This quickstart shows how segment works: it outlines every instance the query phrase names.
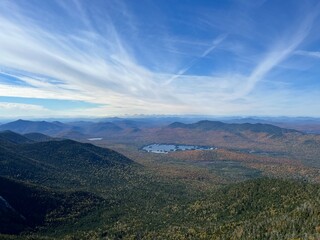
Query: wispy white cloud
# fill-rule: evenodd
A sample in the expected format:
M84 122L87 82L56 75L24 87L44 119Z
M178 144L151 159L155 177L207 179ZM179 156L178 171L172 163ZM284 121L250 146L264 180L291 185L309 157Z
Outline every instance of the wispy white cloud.
M294 26L294 30L292 34L285 36L283 36L276 40L273 47L269 51L266 55L257 65L246 80L245 86L242 90L241 95L245 95L251 92L256 84L261 80L271 71L276 67L283 61L292 55L294 52L309 34L313 26L315 20L319 15L320 4L319 4L307 14L301 21L297 26Z
M61 80L64 84L66 88L72 88L76 96L85 92L93 97L97 103L105 103L109 101L105 96L110 94L119 96L124 95L134 97L140 97L150 99L157 99L157 95L163 95L164 92L157 91L155 80L153 73L139 65L127 55L121 44L120 40L115 38L109 39L106 43L108 49L99 49L99 45L89 52L80 49L87 49L87 43L81 43L81 47L78 42L70 41L69 36L61 36L49 33L27 22L23 24L10 22L6 19L1 17L1 36L0 40L2 56L0 60L0 64L8 68L17 69L37 75L42 75ZM108 51L109 56L102 57L98 54ZM51 86L58 88L60 86Z
M30 104L14 103L4 102L0 102L0 107L3 111L4 109L6 110L10 109L11 110L32 110L43 111L46 109L41 106L32 104Z
M257 40L255 34L250 35L255 27L253 19L242 14L240 9L231 12L232 18L227 18L223 11L218 12L214 19L199 18L191 28L196 28L198 23L201 31L213 31L216 38L210 42L207 37L203 39L182 35L172 36L164 25L152 30L154 46L150 44L151 40L139 43L144 40L141 36L148 37L139 32L141 23L130 11L126 4L120 1L108 12L103 15L95 8L87 10L81 1L57 1L58 5L75 24L58 30L47 29L36 13L32 14L19 6L19 2L7 1L0 2L0 73L19 79L25 85L17 85L0 82L0 96L76 100L100 104L101 106L85 110L87 114L98 115L108 115L144 113L148 114L205 113L211 114L246 113L257 106L259 96L252 94L258 83L262 82L280 64L294 54L318 57L318 52L296 51L308 36L318 14L319 6L315 7L306 14L301 14L297 23L291 26L281 35L273 35L273 43L267 42L256 52L250 50L250 41ZM203 60L208 60L212 57L213 66L225 62L220 70L213 69L211 74L195 75L187 74ZM112 11L119 11L124 23L119 28L119 23L113 19ZM227 54L232 55L234 61L230 63L225 58ZM84 114L83 109L74 109L73 114ZM216 48L225 51L218 55L212 54ZM260 5L248 6L252 9L263 5L263 0ZM11 9L14 15L9 14L6 9ZM147 64L153 61L154 69ZM238 60L245 57L245 63ZM244 40L251 39L243 45ZM283 92L280 86L278 91ZM260 102L261 106L266 103Z
M295 51L295 54L308 57L320 58L320 52L318 51L309 51L297 50L299 51Z
M37 116L45 117L46 115L50 115L51 111L41 106L33 104L14 103L8 102L0 102L0 114L1 118L16 118L22 116L34 117Z

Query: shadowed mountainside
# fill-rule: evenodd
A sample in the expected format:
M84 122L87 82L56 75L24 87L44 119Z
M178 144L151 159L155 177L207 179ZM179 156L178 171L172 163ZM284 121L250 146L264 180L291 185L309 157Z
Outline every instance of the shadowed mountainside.
M6 178L0 177L0 195L3 203L4 203L8 206L1 212L1 201L0 204L0 233L16 234L29 229L30 230L40 225L47 224L52 225L59 222L62 223L70 218L76 218L85 213L90 209L102 203L103 199L98 197L93 194L86 192L64 192L54 191L30 184Z

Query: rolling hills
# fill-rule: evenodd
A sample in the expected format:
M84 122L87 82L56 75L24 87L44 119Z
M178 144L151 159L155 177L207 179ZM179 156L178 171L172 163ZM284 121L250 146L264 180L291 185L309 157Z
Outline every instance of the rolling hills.
M20 134L7 130L0 133L0 239L104 239L292 239L316 239L320 237L319 212L320 187L317 168L305 165L308 156L316 162L319 144L317 136L304 134L294 130L284 129L266 124L228 124L211 121L202 121L190 124L176 123L154 128L140 128L138 132L129 130L137 126L130 122L128 129L125 122L113 130L113 135L108 138L107 131L105 136L107 140L97 141L103 148L90 144L67 139L55 138L37 133ZM207 151L196 150L175 152L161 155L139 151L139 145L152 142L204 143L217 145L219 149ZM103 132L108 124L96 124L92 129Z
M69 123L38 121L17 120L6 124L0 125L0 130L8 130L23 134L28 133L35 133L35 132L57 137L63 137L83 140L90 137L100 137L111 140L119 140L134 139L142 141L153 137L155 140L163 135L171 136L169 133L182 135L181 134L199 133L199 131L209 133L216 132L221 133L227 136L231 135L235 137L246 138L252 138L252 134L258 135L259 134L271 137L282 137L288 134L293 134L300 135L303 133L296 130L283 128L268 124L256 123L225 123L218 121L210 121L206 120L187 124L179 122L175 122L164 126L160 124L151 127L148 123L130 120L118 120L114 122L79 122Z

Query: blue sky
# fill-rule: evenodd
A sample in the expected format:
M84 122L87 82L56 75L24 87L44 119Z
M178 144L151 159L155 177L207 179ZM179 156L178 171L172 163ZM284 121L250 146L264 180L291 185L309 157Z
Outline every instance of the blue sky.
M66 0L0 0L0 117L94 117L142 114L185 114L218 115L320 116L320 1L294 0L219 0L215 1L193 0L150 0L146 1L96 0L90 1Z

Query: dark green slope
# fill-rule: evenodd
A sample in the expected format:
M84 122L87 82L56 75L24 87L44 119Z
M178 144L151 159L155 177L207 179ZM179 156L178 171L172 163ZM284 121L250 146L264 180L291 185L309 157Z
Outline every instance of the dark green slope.
M34 141L26 137L16 133L9 130L7 130L5 131L0 132L0 142L1 144L5 144L6 142L18 144L25 143L31 143Z
M195 221L204 226L206 222L205 216L214 216L218 224L216 225L211 221L204 229L207 233L224 239L319 239L320 235L320 186L317 184L313 184L290 180L272 179L257 179L238 184L234 184L220 190L213 194L211 199L206 198L198 202L198 208Z
M4 199L0 194L0 233L9 234L15 234L20 232L24 230L26 226L26 219L20 214L8 203L6 199Z
M59 185L60 182L63 182L63 185L75 185L79 183L80 177L72 173L68 172L58 164L53 164L49 163L47 157L42 159L39 157L36 158L27 156L24 154L21 148L23 148L23 144L15 144L8 142L0 142L0 176L9 177L16 179L40 184L51 185ZM39 155L43 156L43 152L41 152L41 149L38 149ZM27 147L32 144L26 144ZM63 159L66 161L68 159Z
M83 219L98 206L105 202L103 198L87 191L98 192L95 188L105 193L106 197L119 194L111 189L114 184L118 185L125 183L124 179L131 168L139 167L133 161L114 151L97 147L90 144L86 144L68 140L39 142L17 141L3 137L0 146L0 194L1 198L0 205L0 233L15 234L42 226L49 230L54 226L72 225L75 219ZM25 139L21 135L13 133L14 139ZM4 204L12 205L12 208L5 208ZM6 136L8 132L0 134Z
M49 165L27 157L20 153L18 149L18 145L12 144L8 144L4 146L1 143L0 148L0 176L5 176L23 180L34 180L38 182L41 182L56 172L58 175L58 171L54 167Z
M64 237L79 239L165 239L239 239L247 240L254 239L260 240L279 239L320 239L320 189L319 185L288 180L272 179L258 179L232 185L215 190L201 191L194 189L187 189L172 182L168 185L153 182L152 186L147 183L142 187L144 194L137 189L133 190L127 189L127 195L119 197L117 203L106 208L102 208L90 217L93 222L92 229L88 228L92 222L82 225L76 225L63 230L55 229L55 236L58 240ZM72 234L72 229L78 231Z
M24 134L23 136L35 142L40 142L51 141L56 140L60 140L62 139L53 138L49 136L39 133L26 133L28 134Z
M81 143L69 140L24 143L32 140L30 140L18 134L10 132L10 140L7 136L9 132L1 132L0 139L4 139L0 144L0 176L15 177L13 178L54 186L81 185L79 182L99 180L100 175L98 173L114 172L135 164L131 160L120 154L111 150L97 147L90 144ZM13 143L13 139L17 142L24 142L21 144ZM27 139L26 141L20 141L20 139Z
M90 193L84 192L60 192L54 191L18 181L6 178L0 177L0 195L12 208L11 212L0 212L0 233L7 233L16 234L24 231L33 229L37 226L46 225L53 225L65 222L71 219L75 219L86 213L95 209L99 205L103 203L103 199L96 196Z
M18 148L19 152L25 156L40 161L61 166L61 164L68 168L77 167L82 164L99 165L111 166L132 164L133 161L118 153L114 151L109 149L105 149L97 147L91 144L82 143L70 140L63 140L57 141L42 142L30 144L19 145Z

